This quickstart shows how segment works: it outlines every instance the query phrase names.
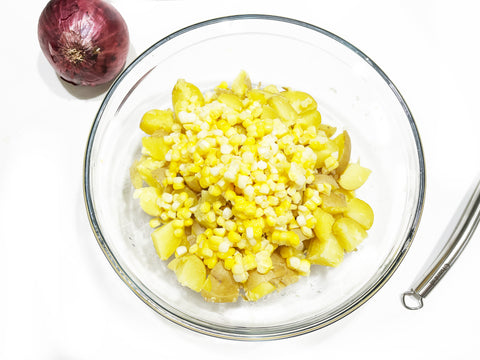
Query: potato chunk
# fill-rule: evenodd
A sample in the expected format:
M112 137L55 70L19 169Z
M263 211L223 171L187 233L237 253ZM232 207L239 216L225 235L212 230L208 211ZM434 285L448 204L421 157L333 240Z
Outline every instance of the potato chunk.
M146 133L151 135L158 130L162 130L170 132L174 123L173 113L171 109L165 110L152 109L144 114L141 120L140 125L140 129Z
M239 284L234 279L232 273L224 268L223 262L219 261L213 268L208 276L201 293L205 300L211 302L223 303L236 301L239 295Z
M335 220L333 216L320 208L314 210L314 215L316 219L316 223L314 229L315 234L318 238L322 239L326 239L331 235L332 231L332 227L335 222Z
M350 252L355 250L360 243L368 236L365 230L359 223L352 219L345 217L343 217L338 219L335 223L332 228L333 233L337 238L340 244L346 252Z
M202 260L198 256L194 255L186 255L174 259L168 264L168 268L174 271L180 284L189 288L199 293L202 289L206 280L206 268Z
M298 114L302 114L311 111L316 110L317 104L313 97L307 93L300 91L287 90L289 91L282 92L281 95L287 99L293 108Z
M367 230L371 228L374 220L374 214L372 209L369 204L362 200L357 198L350 198L347 203L347 209L344 214L346 216L356 221L361 225Z
M268 99L268 103L278 114L281 120L288 126L295 124L298 116L296 112L287 99L279 95L277 96L273 96Z
M166 142L163 135L157 134L159 135L154 135L147 137L142 138L142 144L144 148L147 152L153 159L161 161L165 160L165 156L170 149L170 146Z
M202 106L206 103L203 95L201 91L193 84L189 83L182 79L179 79L174 87L172 91L172 102L175 114L178 118L178 114L182 111L187 111L190 105L198 106Z
M339 148L338 166L335 171L338 176L344 172L348 165L350 160L351 152L351 142L350 137L347 131L345 131L334 139Z
M315 238L311 240L307 252L307 258L311 263L321 265L335 267L339 265L343 261L344 255L344 249L340 245L336 237L331 233L328 236L321 239Z
M340 177L338 181L341 187L347 190L356 190L365 183L369 176L371 172L371 170L361 166L356 163L350 163Z
M167 224L154 230L151 235L156 251L161 260L167 260L174 253L176 249L182 242L186 240L186 236L184 232L181 236L177 236L175 232L174 222L172 221Z

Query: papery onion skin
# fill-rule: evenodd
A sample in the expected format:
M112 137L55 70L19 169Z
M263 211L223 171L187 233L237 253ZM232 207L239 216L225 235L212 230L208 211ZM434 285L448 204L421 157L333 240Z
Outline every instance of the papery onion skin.
M42 51L61 78L73 84L94 86L107 83L115 78L124 67L129 49L129 35L127 26L122 16L113 6L101 0L51 0L46 6L40 16L38 26L38 37Z

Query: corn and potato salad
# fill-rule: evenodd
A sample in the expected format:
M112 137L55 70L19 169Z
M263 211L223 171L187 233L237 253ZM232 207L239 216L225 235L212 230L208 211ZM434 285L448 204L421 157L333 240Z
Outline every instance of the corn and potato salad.
M151 222L153 244L160 259L169 261L168 268L174 271L180 283L201 294L207 302L235 302L240 296L249 301L255 301L298 280L299 276L309 276L311 264L335 267L341 263L345 252L353 252L366 236L374 218L372 208L353 193L369 178L370 170L356 163L350 163L351 142L346 130L335 136L336 128L322 123L316 102L308 93L270 85L253 87L247 74L242 71L230 86L223 81L215 89L204 94L196 86L181 79L172 90L172 109L147 111L141 120L140 127L147 135L142 140L142 157L131 167L131 178L142 209L152 217Z

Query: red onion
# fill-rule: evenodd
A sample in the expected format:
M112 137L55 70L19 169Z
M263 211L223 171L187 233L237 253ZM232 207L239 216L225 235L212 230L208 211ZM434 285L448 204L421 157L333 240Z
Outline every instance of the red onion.
M50 63L62 79L76 85L99 85L113 80L124 67L129 47L129 36L126 23L118 11L111 5L101 0L51 0L46 6L39 19L38 28L38 36L41 48Z

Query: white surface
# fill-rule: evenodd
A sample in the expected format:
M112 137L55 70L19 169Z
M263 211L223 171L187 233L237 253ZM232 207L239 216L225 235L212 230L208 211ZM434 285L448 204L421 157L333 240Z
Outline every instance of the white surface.
M477 19L480 7L476 1L348 1L318 3L313 1L246 1L229 3L220 1L111 1L121 12L129 26L132 46L131 59L159 39L178 29L199 21L219 16L244 13L269 13L303 20L331 31L357 46L378 64L398 87L414 115L423 141L427 167L427 196L421 225L407 257L388 283L370 300L353 314L329 327L297 338L273 342L247 343L215 339L186 330L158 316L135 296L113 271L97 244L87 220L82 193L82 162L90 126L104 94L92 97L83 90L64 85L56 76L41 53L36 36L37 19L46 1L27 0L23 2L6 2L0 15L2 85L1 90L2 117L0 121L0 270L3 280L0 296L0 359L89 359L192 358L228 359L299 356L341 358L348 356L397 359L427 357L438 359L471 359L477 356L480 314L478 307L480 234L475 234L464 253L439 285L426 300L424 309L415 312L403 309L399 295L410 286L460 205L467 190L479 176L480 130L478 110L480 73L479 23Z

